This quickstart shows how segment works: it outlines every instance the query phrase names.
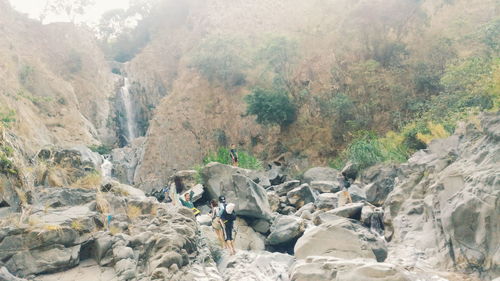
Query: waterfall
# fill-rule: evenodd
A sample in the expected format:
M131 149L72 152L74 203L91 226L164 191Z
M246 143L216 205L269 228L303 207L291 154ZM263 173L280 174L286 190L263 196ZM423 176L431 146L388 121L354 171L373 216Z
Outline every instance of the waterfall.
M383 217L383 210L380 208L375 208L374 212L373 213L370 218L370 230L374 233L379 234L377 235L383 236L384 232Z
M122 129L126 129L126 140L128 144L137 137L135 123L136 125L135 111L134 111L132 99L129 90L129 82L128 78L124 77L124 83L122 87L121 86L120 97L123 105L123 109L125 117L123 121L126 124L122 124L124 128Z

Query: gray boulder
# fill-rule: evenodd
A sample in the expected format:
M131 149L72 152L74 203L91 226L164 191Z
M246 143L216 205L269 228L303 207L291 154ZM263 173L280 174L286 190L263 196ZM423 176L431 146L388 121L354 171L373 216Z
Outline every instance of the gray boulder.
M338 195L331 193L323 193L318 195L316 200L314 203L317 209L324 210L324 211L329 210L336 208L336 207L338 203Z
M315 201L315 197L313 193L308 184L304 184L292 190L287 193L287 198L288 202L296 208L300 208L306 204Z
M272 187L275 192L276 192L278 196L283 196L287 194L290 191L299 186L300 186L300 181L296 180L291 180L293 181L288 181L279 185L275 186Z
M259 220L255 220L251 223L251 227L256 231L263 234L267 233L270 229L271 225L269 221L261 219L257 219Z
M339 258L348 259L365 258L380 261L384 261L387 256L387 249L384 241L367 230L361 225L347 219L341 219L335 221L322 224L311 229L303 234L296 243L294 251L296 259L304 259L310 256L331 256Z
M311 189L318 192L319 193L334 193L340 191L342 188L342 184L337 180L335 181L313 181L310 183Z
M353 202L359 202L366 201L366 194L364 190L359 185L355 184L354 184L350 186L348 190L351 196Z
M361 173L361 182L365 183L366 185L364 189L366 196L366 200L372 204L379 206L383 204L389 193L393 190L398 171L397 167L393 164L380 164L369 168Z
M224 192L228 202L234 202L236 205L236 214L261 219L271 220L271 210L265 189L260 186L247 177L236 174L232 176L234 185L232 189Z
M334 215L352 219L359 220L361 219L361 212L364 205L364 203L351 203L329 211L326 213L330 213Z
M314 181L337 181L341 175L338 171L332 168L326 167L316 167L308 170L304 173L303 178L304 182L311 184Z
M305 226L303 220L294 216L278 216L274 221L270 229L271 233L267 238L267 243L271 245L275 245L284 244L294 240L300 236L304 232Z
M7 269L14 274L21 277L36 274L47 273L64 270L76 266L79 262L80 245L66 248L66 247L62 245L54 244L49 246L32 250L23 250L18 252L10 258L6 264Z

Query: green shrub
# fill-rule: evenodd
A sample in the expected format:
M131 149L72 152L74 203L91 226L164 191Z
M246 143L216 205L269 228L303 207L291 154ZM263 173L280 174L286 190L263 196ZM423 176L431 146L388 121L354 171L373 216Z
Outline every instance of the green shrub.
M15 117L16 113L14 110L1 110L0 108L0 125L4 125L7 126L11 123L16 121Z
M224 147L220 147L216 153L210 152L203 160L203 164L207 164L211 162L217 162L222 164L231 165L232 161L230 155L230 150ZM248 153L244 151L238 151L238 159L239 167L249 169L257 170L262 169L262 162Z
M109 146L103 145L93 145L89 146L89 148L91 151L96 152L102 155L106 154L110 154L111 153L113 148Z
M382 151L382 147L377 137L374 133L370 132L360 132L347 148L346 152L347 158L350 161L360 169L364 169L373 165L380 162L384 162L384 156Z
M293 123L296 119L297 110L295 104L291 101L286 93L282 92L273 92L261 89L255 89L251 94L246 96L245 100L248 106L247 109L247 114L257 116L256 122L260 124L269 125L280 125L281 127L285 127Z

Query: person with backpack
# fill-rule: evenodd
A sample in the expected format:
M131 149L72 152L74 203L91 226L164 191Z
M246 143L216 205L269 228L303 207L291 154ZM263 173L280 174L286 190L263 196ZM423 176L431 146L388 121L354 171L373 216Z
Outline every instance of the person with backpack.
M219 207L217 201L213 198L210 203L211 211L210 210L211 218L212 220L211 225L215 232L217 237L218 238L221 245L221 246L225 248L224 236L223 231L224 231L223 224L222 220L220 219L219 212Z
M234 255L236 252L234 247L233 236L233 232L234 222L236 219L236 215L234 209L235 209L235 205L236 204L230 203L225 206L220 218L224 223L224 230L226 246L230 251L231 255Z

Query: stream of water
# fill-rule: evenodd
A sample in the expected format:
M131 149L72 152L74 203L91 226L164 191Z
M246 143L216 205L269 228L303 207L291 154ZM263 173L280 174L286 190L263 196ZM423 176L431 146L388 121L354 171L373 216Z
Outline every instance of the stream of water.
M124 83L120 91L120 97L122 101L124 114L124 129L126 129L126 139L128 144L137 137L136 128L135 124L136 124L135 112L133 106L132 98L129 91L129 86L130 86L128 78L124 77Z

